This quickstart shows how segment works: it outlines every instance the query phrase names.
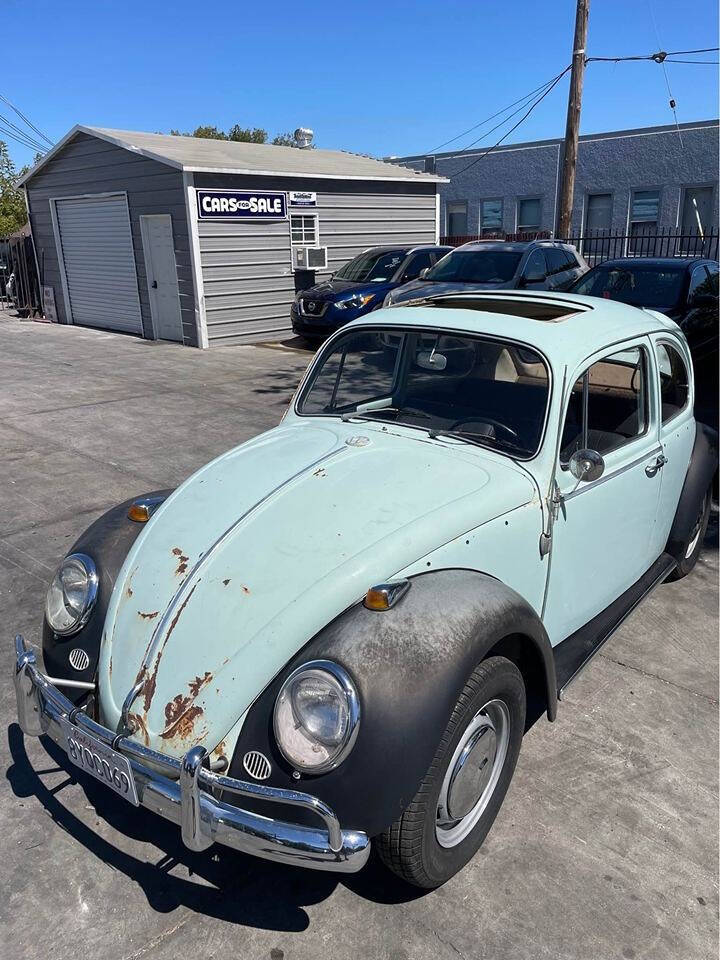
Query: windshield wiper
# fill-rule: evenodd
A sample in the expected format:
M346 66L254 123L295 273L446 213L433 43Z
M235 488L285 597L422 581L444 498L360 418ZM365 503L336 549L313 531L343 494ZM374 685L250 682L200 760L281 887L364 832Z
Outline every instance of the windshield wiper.
M410 416L422 419L430 419L429 414L422 411L417 411L407 408L385 407L368 411L348 411L340 415L343 422L347 422L353 419L366 419L370 420L377 419L379 414L389 413L398 414L405 412Z
M527 451L522 447L511 442L494 437L476 435L472 436L460 431L446 430L432 428L428 431L428 435L431 439L440 438L450 438L457 439L475 445L483 447L488 447L499 446L514 450L526 455Z

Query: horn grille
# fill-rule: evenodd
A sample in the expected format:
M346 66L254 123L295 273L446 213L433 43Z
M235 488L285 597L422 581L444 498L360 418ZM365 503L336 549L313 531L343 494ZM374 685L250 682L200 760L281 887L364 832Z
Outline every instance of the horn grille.
M264 754L258 751L249 751L244 755L243 762L243 766L246 772L252 777L257 780L266 780L270 775L272 767L269 761Z
M70 664L75 670L80 671L86 670L90 663L90 658L86 651L80 648L74 648L69 655L69 660Z

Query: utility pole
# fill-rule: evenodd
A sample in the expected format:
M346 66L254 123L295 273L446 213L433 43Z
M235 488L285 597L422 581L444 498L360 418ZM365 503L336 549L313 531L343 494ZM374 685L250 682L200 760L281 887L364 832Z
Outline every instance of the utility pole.
M568 103L560 198L560 206L557 227L558 235L562 238L568 237L570 232L577 158L579 129L586 54L586 47L589 7L590 0L577 0L577 4L572 61L570 87Z

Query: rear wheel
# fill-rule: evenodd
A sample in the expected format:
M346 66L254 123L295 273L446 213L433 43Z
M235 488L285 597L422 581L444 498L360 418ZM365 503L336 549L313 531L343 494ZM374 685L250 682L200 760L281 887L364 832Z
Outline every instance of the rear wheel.
M406 881L420 887L434 888L447 881L473 857L485 838L499 810L512 778L519 753L524 729L526 700L522 675L512 662L502 657L490 657L474 670L461 693L430 767L413 800L401 816L377 839L378 852L387 866Z
M697 516L686 541L683 545L677 566L668 579L672 581L681 579L689 574L696 564L702 548L708 524L710 512L712 487L709 487L705 494Z

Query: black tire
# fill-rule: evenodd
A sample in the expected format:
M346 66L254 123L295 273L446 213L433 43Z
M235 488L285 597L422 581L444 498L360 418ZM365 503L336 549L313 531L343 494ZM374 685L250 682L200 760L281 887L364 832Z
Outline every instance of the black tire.
M501 806L513 775L523 738L526 707L526 691L521 673L512 662L503 657L496 656L481 662L469 677L453 711L430 767L415 796L403 813L376 841L376 849L387 867L407 882L422 888L431 889L440 886L466 865L481 845L490 829ZM507 750L500 774L486 807L470 832L453 847L444 847L437 841L436 818L439 797L449 764L467 728L482 708L492 700L500 700L507 706L509 717L509 733Z
M682 547L677 565L673 572L667 579L671 581L677 581L688 575L694 568L701 552L709 520L712 497L712 485L706 492L697 518ZM692 550L688 555L689 547L697 536L697 540Z

